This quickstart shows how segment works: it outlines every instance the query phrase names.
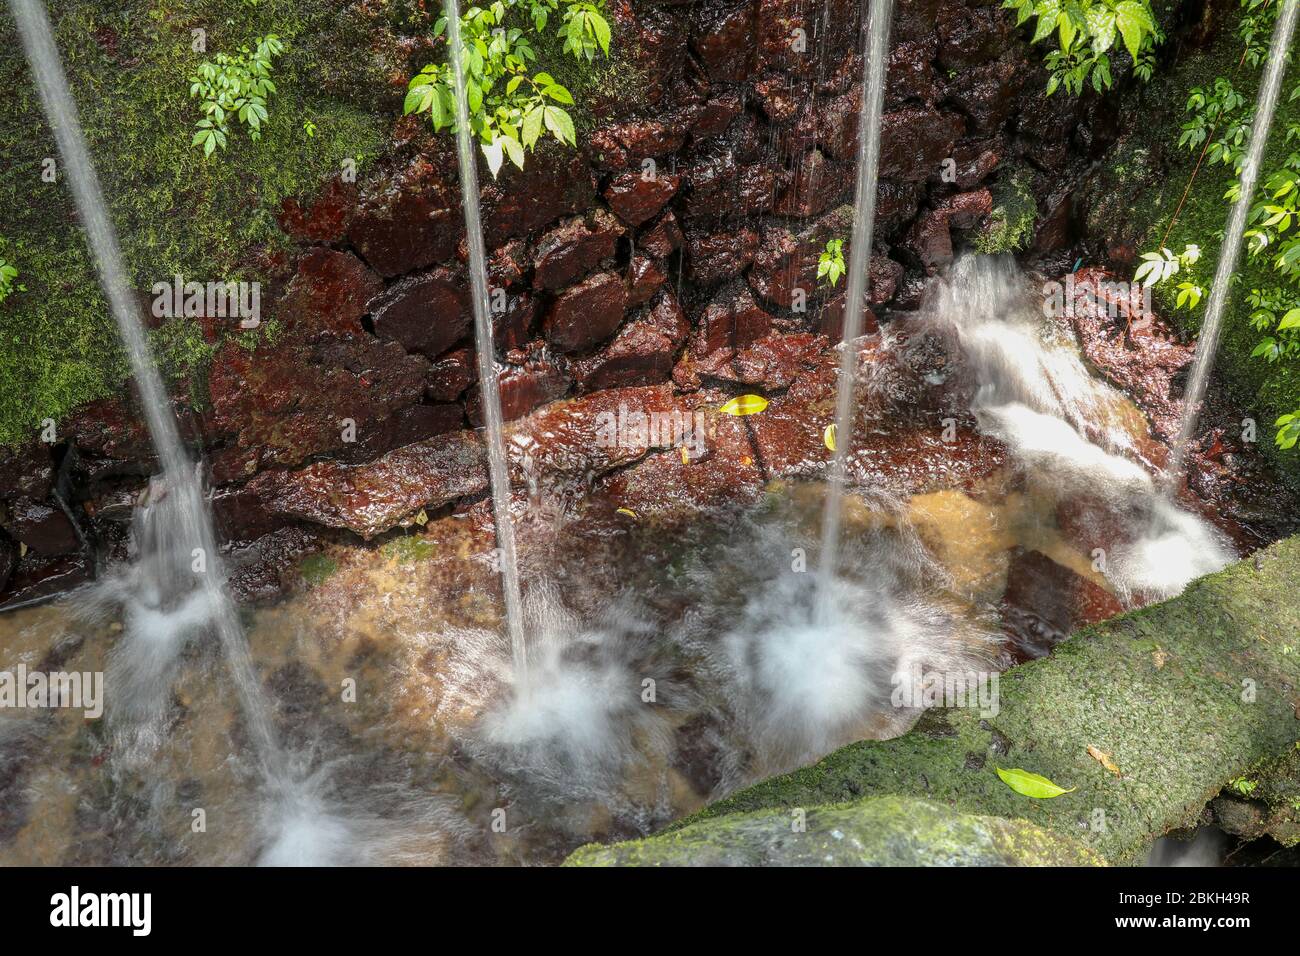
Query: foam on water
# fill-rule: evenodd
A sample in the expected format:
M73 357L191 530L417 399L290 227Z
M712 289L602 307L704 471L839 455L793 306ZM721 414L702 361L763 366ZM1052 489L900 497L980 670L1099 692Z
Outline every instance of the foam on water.
M643 679L663 679L653 640L654 628L637 602L625 595L615 595L599 613L585 621L568 609L555 588L542 584L531 589L524 603L530 652L529 665L521 678L514 669L509 646L496 634L485 632L456 633L451 646L468 649L451 669L458 690L452 697L464 700L463 689L483 702L482 717L466 730L469 746L487 763L524 788L545 795L565 793L613 800L632 765L660 760L669 748L664 708L643 699Z
M293 758L288 779L275 785L259 802L257 833L261 846L256 863L261 866L346 866L425 865L444 862L473 835L474 828L457 810L454 800L408 780L375 778L365 765L364 758L341 757L308 766L300 753Z
M356 862L356 837L347 819L336 814L335 809L326 798L322 782L325 775L323 771L312 777L297 781L284 789L279 798L264 805L263 829L269 836L270 841L258 860L259 865L277 867L288 866L305 867L336 866Z
M1177 595L1193 580L1221 569L1236 558L1223 539L1209 524L1177 506L1153 489L1149 497L1143 500L1147 510L1136 521L1140 522L1140 531L1131 540L1116 547L1110 557L1106 575L1118 594L1127 601L1139 595L1148 599L1166 599Z
M699 610L685 623L678 643L703 657L716 696L726 703L736 748L752 756L749 768L739 768L741 780L800 765L856 739L891 736L908 728L919 711L891 700L898 677L916 667L940 673L988 668L1000 638L943 601L946 575L907 527L854 528L842 538L842 573L819 584L790 557L801 533L790 514L777 513L743 521L728 543L704 555L691 571L690 594L700 596Z

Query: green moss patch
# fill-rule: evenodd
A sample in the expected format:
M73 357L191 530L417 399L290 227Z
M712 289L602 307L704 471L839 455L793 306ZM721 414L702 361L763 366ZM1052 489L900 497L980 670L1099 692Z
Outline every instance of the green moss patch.
M931 802L897 797L876 797L844 805L789 812L766 810L715 817L656 838L604 846L590 845L575 852L564 863L573 866L827 866L907 866L938 865L955 866L1098 865L1105 862L1086 846L1023 821L961 814Z
M1012 166L1001 172L992 189L993 207L985 225L973 241L976 251L982 254L1013 252L1026 248L1033 235L1033 227L1038 215L1038 206L1031 190L1032 172L1023 166Z
M178 274L195 281L267 280L260 263L288 243L273 219L285 197L310 195L350 158L362 167L379 153L389 121L385 51L374 51L375 31L359 7L325 0L212 0L184 3L54 0L49 14L133 284L142 293ZM29 440L45 417L57 419L82 402L118 392L126 370L66 183L42 181L44 163L57 155L11 19L0 17L0 75L11 99L0 117L0 192L5 205L0 255L18 265L26 290L0 304L0 444ZM275 64L269 123L260 142L251 142L242 128L231 136L230 148L206 159L190 145L199 108L190 97L188 78L203 60L238 47L272 31L289 44ZM212 349L191 321L176 320L153 334L160 363L169 378L198 380ZM206 53L192 50L196 30L205 31Z

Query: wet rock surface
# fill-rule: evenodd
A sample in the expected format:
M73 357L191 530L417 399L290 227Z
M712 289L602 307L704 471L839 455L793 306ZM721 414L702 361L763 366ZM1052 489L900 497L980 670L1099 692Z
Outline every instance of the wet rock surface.
M483 493L487 486L486 458L481 441L472 432L457 432L399 448L367 464L351 466L326 461L295 471L270 471L258 476L248 485L268 513L352 531L367 539L426 509L433 509L461 497Z
M691 481L708 500L723 500L728 483L747 492L775 473L815 476L821 467L827 372L844 323L844 289L818 281L817 262L828 241L851 235L861 99L860 9L842 0L819 12L786 0L688 5L619 0L607 8L630 76L590 89L591 126L576 150L544 142L521 171L507 163L497 179L479 170L499 386L507 420L524 420L553 402L606 390L669 385L688 406L718 405L740 391L761 392L773 401L766 415L742 423L751 447L723 455L687 478L676 450L662 449L635 465L657 481ZM252 343L208 319L202 333L216 351L200 375L174 384L174 403L186 440L207 459L217 501L261 500L246 489L265 472L288 491L293 476L310 467L352 469L481 423L455 144L413 116L394 121L390 147L353 176L333 174L314 193L287 198L273 212L292 247L257 260L276 263L264 286L263 312L277 322L274 334ZM897 5L893 24L866 330L874 334L917 307L926 276L943 272L990 212L990 189L1006 164L1029 162L1040 210L1033 250L1068 255L1080 223L1096 232L1098 197L1076 195L1079 148L1093 156L1117 135L1114 110L1083 111L1075 98L1045 95L1039 57L996 5L914 0ZM129 389L78 409L36 453L0 449L0 496L10 582L58 575L37 564L79 552L74 525L116 549L142 478L156 466ZM1089 361L1133 397L1151 421L1156 443L1167 442L1178 418L1187 349L1155 325L1100 320L1079 309L1068 318ZM1223 511L1251 547L1283 530L1271 485L1220 399L1213 399L1188 493ZM856 460L865 481L895 468L899 487L924 483L941 470L938 422L908 414L909 428L874 428ZM323 518L319 526L369 528L385 523L329 512L316 485L295 514L234 507L240 539ZM987 471L998 454L962 423L963 452L948 464L961 483ZM56 463L64 459L70 520L53 497ZM403 55L416 62L424 48L407 37ZM917 408L933 406L934 394L920 388ZM1102 276L1083 269L1082 285Z

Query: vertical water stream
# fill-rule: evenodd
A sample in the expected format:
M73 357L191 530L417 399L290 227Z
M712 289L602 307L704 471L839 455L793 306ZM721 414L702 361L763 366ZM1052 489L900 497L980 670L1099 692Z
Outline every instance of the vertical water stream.
M475 338L502 590L505 614L511 645L517 687L526 687L527 651L522 619L522 606L513 523L510 514L510 482L503 435L503 428L486 273L486 257L481 224L475 143L469 127L466 81L462 60L462 44L457 0L445 0L444 9L448 22L447 32L454 83L459 170L469 257L469 271L475 323Z
M880 124L888 59L888 46L893 0L870 0L863 48L864 64L854 222L851 239L843 328L843 340L835 409L835 446L829 472L829 483L822 522L817 605L819 618L825 620L829 613L828 603L838 559L843 490L847 468L846 459L852 445L858 354L854 342L862 333L864 311L869 287L869 268L875 211L880 143Z
M159 596L160 609L191 603L199 591L222 645L263 774L272 784L284 776L284 761L234 605L226 591L223 565L197 465L184 447L163 381L154 361L124 265L115 229L109 216L44 7L39 0L10 0L26 55L59 150L78 214L138 389L142 411L164 476L149 507L159 509L149 545L174 561L187 562L180 568L172 567L165 582L174 593Z

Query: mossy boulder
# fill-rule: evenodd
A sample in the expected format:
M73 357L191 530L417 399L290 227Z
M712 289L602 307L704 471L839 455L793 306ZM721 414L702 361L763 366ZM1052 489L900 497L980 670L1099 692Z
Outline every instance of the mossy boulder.
M1103 865L1101 858L1085 845L1022 820L964 814L930 801L893 796L870 798L850 804L810 809L804 814L771 809L708 819L660 837L605 846L591 845L577 850L565 863L576 866L826 866L968 866Z
M909 734L887 741L865 741L845 747L812 766L761 783L713 804L649 842L675 842L680 833L721 817L767 811L788 822L791 811L839 805L869 796L894 795L936 803L959 813L1023 821L1081 842L1112 863L1142 862L1153 840L1169 831L1197 826L1207 805L1235 777L1293 750L1300 739L1300 605L1294 601L1294 582L1300 579L1300 537L1294 537L1190 586L1177 598L1086 628L1058 646L1051 656L1015 668L1001 676L999 715L987 719L967 710L931 711ZM997 776L997 767L1023 769L1046 777L1071 792L1049 799L1033 799L1011 789Z

